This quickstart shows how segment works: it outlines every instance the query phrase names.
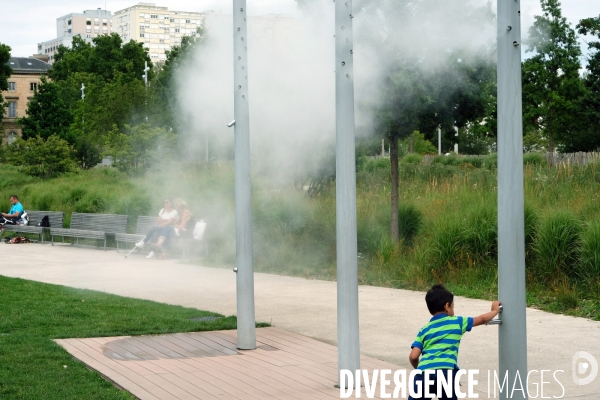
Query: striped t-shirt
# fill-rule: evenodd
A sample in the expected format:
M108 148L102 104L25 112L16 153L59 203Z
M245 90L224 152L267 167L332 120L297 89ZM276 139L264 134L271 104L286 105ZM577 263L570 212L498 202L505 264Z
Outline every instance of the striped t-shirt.
M430 322L420 330L411 348L416 347L423 351L417 368L421 370L432 369L451 369L458 368L457 363L458 352L461 338L464 333L471 330L473 326L473 317L449 316L446 314L440 314L431 318Z

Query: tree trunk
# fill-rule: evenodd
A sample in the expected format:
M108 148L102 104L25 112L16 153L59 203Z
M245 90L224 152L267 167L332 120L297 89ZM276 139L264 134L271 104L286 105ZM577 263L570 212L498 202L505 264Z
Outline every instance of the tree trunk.
M554 151L554 144L552 128L551 128L547 130L548 134L548 152L553 153ZM549 110L548 126L551 126L553 121L552 120L552 109Z
M398 229L399 225L398 221L399 199L399 176L398 153L398 141L396 136L392 136L390 143L390 152L391 174L391 237L394 243L397 243L399 239L399 233Z

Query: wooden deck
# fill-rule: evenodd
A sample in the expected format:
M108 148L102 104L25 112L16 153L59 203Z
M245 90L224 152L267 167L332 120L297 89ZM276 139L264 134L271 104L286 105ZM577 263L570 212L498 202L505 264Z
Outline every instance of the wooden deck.
M340 390L333 387L337 382L337 347L274 327L257 329L257 350L241 351L236 349L236 331L199 332L151 336L69 339L55 340L73 356L119 387L144 400L167 399L312 399L340 399ZM361 369L400 369L398 366L366 357L361 357ZM378 386L376 392L377 399L380 393ZM363 387L362 397L366 397ZM388 394L394 389L390 386Z

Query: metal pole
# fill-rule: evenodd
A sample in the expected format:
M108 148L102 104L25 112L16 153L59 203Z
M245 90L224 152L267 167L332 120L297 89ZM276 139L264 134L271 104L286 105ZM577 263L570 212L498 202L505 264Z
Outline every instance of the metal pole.
M355 371L360 369L359 322L358 313L358 281L357 248L355 148L354 86L353 63L352 0L335 1L336 41L336 181L337 277L338 369ZM348 387L348 382L338 382L341 387Z
M438 126L438 155L441 155L441 128L442 127Z
M233 0L234 56L234 101L235 129L235 197L236 219L236 264L237 272L236 276L237 298L237 348L242 349L256 349L254 292L253 269L253 256L251 204L250 147L249 122L248 74L246 0Z
M502 323L499 327L499 369L501 380L508 374L508 382L515 382L517 371L522 380L527 374L526 309L525 277L524 204L522 122L521 49L520 0L498 0L498 136L498 270L499 299L503 304ZM518 398L527 399L527 394L516 390L512 395L518 394ZM508 399L510 395L507 391L500 394L500 399Z

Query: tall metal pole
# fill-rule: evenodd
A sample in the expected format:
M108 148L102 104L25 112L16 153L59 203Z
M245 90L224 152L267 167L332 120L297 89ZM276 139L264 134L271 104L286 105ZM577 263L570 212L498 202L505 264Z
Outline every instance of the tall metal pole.
M358 314L358 280L357 247L356 196L355 142L354 93L352 10L352 0L339 1L335 2L336 82L336 200L337 278L338 369L355 371L360 369L359 321ZM348 388L348 382L338 382L341 387Z
M438 155L441 155L441 126L438 126Z
M508 382L515 382L516 374L523 380L527 373L526 308L525 277L524 204L522 121L521 41L520 14L520 0L498 0L498 75L497 79L498 93L498 270L499 299L503 304L502 323L499 327L499 369L501 380L508 372ZM516 390L512 398L527 398L527 394ZM510 395L507 390L501 394L500 399L508 399Z
M233 0L234 56L234 103L235 127L235 197L236 219L236 261L237 273L236 277L237 297L237 348L242 349L256 349L254 292L253 269L253 253L251 207L250 145L249 122L248 76L246 0Z

